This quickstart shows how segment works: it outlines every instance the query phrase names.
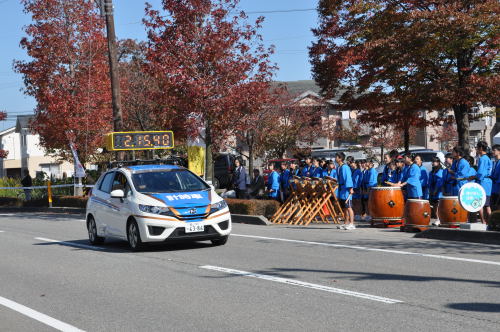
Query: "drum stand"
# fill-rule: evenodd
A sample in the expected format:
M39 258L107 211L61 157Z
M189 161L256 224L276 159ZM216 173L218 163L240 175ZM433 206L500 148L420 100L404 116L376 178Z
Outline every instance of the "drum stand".
M339 223L344 217L342 210L338 201L334 193L338 186L334 180L311 179L307 178L303 179L294 178L290 183L290 196L271 218L271 222L278 224L287 224L308 226L311 222L318 223L318 222L325 223Z

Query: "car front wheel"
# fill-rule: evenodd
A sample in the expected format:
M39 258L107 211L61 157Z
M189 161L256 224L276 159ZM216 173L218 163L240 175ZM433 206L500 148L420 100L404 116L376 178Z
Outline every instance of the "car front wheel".
M214 246L220 246L225 245L228 240L228 237L230 236L225 236L220 238L212 240L211 241Z
M141 241L139 229L137 224L134 220L129 223L129 224L127 228L127 237L130 248L134 251L136 251L142 248L142 241Z
M99 244L104 242L105 238L103 237L98 236L97 232L97 228L95 220L93 216L89 216L87 224L88 234L89 238L89 242L93 245L95 244Z

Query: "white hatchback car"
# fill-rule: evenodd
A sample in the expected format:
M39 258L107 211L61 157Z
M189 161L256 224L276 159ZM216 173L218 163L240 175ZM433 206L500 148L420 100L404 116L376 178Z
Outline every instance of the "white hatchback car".
M86 217L89 239L92 244L102 243L106 237L110 237L127 240L131 249L138 250L147 242L180 241L188 240L195 241L210 240L215 245L225 245L232 229L230 213L226 202L215 192L213 187L192 172L180 166L166 165L139 165L120 167L109 170L100 177L92 191L86 207Z

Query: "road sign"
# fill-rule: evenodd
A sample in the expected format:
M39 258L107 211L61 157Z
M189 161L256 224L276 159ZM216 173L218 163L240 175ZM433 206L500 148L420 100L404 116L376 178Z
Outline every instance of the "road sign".
M106 135L106 147L108 151L144 150L163 149L170 149L174 148L174 135L172 131L144 131L138 132L114 132Z
M486 193L482 186L476 183L471 182L466 184L461 187L458 195L461 206L466 210L470 212L477 212L481 210L484 206L486 202Z

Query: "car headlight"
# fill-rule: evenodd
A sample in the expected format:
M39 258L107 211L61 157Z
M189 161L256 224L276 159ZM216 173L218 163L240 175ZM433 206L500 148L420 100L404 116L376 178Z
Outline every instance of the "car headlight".
M210 213L214 213L223 209L227 208L228 206L225 200L222 200L216 203L212 204L211 203Z
M175 217L175 215L171 212L169 208L165 207L156 206L146 205L139 204L139 210L146 213L156 214Z

